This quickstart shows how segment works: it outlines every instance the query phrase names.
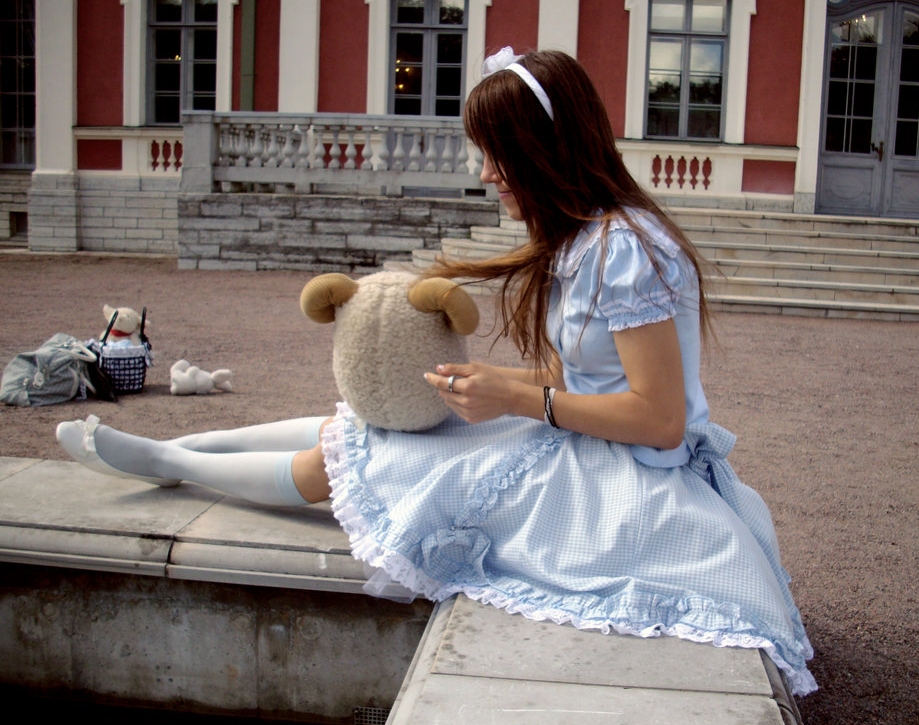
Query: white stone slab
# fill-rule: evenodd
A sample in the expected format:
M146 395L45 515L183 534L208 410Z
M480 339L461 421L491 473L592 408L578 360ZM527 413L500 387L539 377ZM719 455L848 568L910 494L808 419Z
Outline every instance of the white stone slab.
M778 705L768 697L635 688L623 688L443 675L435 675L430 678L409 719L401 722L412 725L436 725L442 723L453 725L616 725L631 723L645 725L780 725L782 720Z
M648 639L632 636L578 630L571 626L534 621L461 597L456 601L432 670L436 673L594 685L725 692L771 696L772 690L759 650L721 647L696 643L667 636Z

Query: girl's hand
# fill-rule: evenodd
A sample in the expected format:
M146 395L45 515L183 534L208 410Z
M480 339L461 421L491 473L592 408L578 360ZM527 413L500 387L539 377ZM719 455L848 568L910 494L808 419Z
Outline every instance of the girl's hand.
M478 423L493 419L505 414L515 412L512 408L513 397L511 391L516 383L502 374L498 368L481 363L469 363L467 364L444 364L436 366L436 372L425 373L426 381L440 391L440 396L452 410L469 423Z

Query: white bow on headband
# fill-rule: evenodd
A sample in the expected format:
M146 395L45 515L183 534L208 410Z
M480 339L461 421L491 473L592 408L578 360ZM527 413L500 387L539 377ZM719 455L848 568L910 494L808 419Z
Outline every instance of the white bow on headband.
M506 46L494 54L486 58L483 65L483 77L487 77L492 74L501 70L510 70L522 79L535 95L551 120L555 120L551 103L544 89L531 72L517 62L523 55L515 55L512 47Z

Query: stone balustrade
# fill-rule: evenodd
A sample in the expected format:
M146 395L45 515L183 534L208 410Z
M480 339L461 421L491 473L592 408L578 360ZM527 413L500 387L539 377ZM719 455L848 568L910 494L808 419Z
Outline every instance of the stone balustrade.
M233 113L189 113L183 116L185 143L182 190L190 193L237 192L353 193L371 195L486 196L485 190L479 179L483 156L466 138L460 118L387 116L354 114Z

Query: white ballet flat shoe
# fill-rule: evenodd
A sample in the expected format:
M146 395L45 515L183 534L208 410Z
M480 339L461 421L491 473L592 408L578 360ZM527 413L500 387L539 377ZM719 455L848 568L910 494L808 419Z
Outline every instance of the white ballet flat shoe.
M76 461L90 469L103 474L124 478L135 479L158 485L162 487L172 487L180 484L179 480L140 476L124 472L114 468L101 459L96 451L94 437L96 428L100 425L100 419L94 415L89 415L85 421L80 420L63 422L58 425L56 431L56 438L64 450Z

